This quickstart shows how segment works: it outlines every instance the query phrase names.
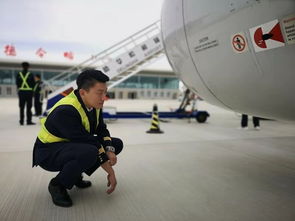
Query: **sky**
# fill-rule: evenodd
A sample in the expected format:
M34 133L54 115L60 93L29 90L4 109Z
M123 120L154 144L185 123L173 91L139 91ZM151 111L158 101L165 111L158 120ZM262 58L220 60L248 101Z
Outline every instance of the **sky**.
M1 48L0 59L22 59L26 58L35 60L45 60L50 58L59 62L64 62L63 52L73 51L77 60L70 62L76 62L81 58L92 54L96 54L103 50L124 39L156 21L160 19L163 0L58 0L0 0L0 46ZM4 53L6 45L13 45L16 50L16 56L8 56ZM34 54L40 47L47 52L42 59Z

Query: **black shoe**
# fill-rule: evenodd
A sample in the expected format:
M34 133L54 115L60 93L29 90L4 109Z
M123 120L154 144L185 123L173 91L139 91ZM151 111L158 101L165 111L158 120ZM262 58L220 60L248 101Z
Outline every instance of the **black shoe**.
M19 121L19 122L21 126L24 125L23 121Z
M37 123L31 122L27 122L27 125L35 125Z
M83 180L83 177L79 178L79 180L75 183L75 187L76 186L79 188L87 188L91 186L93 184L89 181Z
M65 207L69 207L73 204L71 199L67 192L66 188L59 184L53 185L53 181L51 180L49 184L48 189L51 195L53 203L58 206Z

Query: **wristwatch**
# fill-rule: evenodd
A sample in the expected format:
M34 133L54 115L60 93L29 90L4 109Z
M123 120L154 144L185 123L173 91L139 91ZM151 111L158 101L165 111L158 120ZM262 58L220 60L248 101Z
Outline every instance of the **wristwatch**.
M111 152L115 153L115 148L112 146L106 146L105 148L107 152Z

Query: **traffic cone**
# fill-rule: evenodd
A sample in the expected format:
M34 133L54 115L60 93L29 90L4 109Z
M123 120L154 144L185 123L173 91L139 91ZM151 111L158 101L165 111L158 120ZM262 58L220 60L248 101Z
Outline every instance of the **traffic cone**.
M151 126L150 130L146 131L148 133L164 133L164 132L160 130L159 125L159 123L158 108L156 104L154 104L153 109L152 117Z

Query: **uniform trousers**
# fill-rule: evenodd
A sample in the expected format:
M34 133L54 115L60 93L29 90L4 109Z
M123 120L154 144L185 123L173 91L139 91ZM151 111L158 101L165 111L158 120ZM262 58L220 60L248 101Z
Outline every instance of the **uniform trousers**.
M244 114L242 114L241 127L247 127L248 125L248 115ZM254 116L252 118L254 127L259 127L260 125L259 118Z
M20 123L23 124L24 122L24 111L26 105L26 111L27 123L30 123L32 120L32 114L31 109L32 107L33 91L19 91L18 93L19 99L20 117Z
M46 159L39 163L39 166L48 171L55 172L60 171L56 177L59 183L68 189L71 189L81 176L83 172L90 176L96 169L100 167L100 162L98 158L98 148L94 145L82 143L64 142L57 143L51 143L50 146L55 150L54 154L50 154ZM121 139L117 138L112 138L112 145L115 149L115 154L118 155L122 151L123 147L123 143Z
M34 101L35 115L38 116L42 115L42 104L43 104L40 99L40 95L41 97L40 93L35 93L34 96Z

